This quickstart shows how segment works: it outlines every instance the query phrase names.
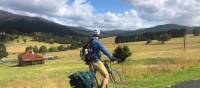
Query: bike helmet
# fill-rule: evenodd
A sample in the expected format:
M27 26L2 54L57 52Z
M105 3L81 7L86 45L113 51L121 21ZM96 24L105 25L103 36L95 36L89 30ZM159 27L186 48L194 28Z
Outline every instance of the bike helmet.
M93 34L98 35L100 35L100 29L96 28L95 28L93 32Z

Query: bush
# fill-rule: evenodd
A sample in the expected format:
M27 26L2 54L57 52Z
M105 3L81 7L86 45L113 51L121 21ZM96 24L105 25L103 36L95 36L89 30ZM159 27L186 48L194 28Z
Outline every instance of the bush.
M127 58L133 54L130 52L130 50L128 46L119 46L114 50L113 55L114 57L120 60L121 61L117 61L120 63L124 62L126 59Z

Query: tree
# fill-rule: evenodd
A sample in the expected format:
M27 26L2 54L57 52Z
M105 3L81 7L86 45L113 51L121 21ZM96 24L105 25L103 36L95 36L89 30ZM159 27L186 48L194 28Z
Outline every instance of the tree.
M65 47L62 45L61 45L56 48L60 51L65 51Z
M147 41L146 44L152 43L151 42L153 39L153 32L147 32L143 34L144 39Z
M146 44L148 44L152 42L151 38L149 38L148 40L147 38Z
M116 36L115 38L115 42L116 44L119 43L119 36Z
M162 44L164 44L166 40L167 41L170 40L170 37L168 33L160 33L158 40L159 42L160 40Z
M200 32L200 29L196 28L194 28L193 31L193 35L195 36L199 36Z
M118 46L114 51L113 56L118 59L119 59L119 63L123 63L126 59L127 58L133 54L131 53L129 47L127 46Z
M39 53L42 53L42 55L46 54L48 51L47 47L45 46L41 46L39 49Z
M72 49L76 49L82 47L84 45L80 42L76 42L74 41L72 42L71 43L70 48ZM68 46L68 48L69 48L69 47Z
M54 39L50 39L49 42L50 44L54 44Z
M10 39L9 36L10 38L9 34L8 34L4 32L1 33L0 31L0 41L2 42L6 42L10 40Z
M25 50L26 52L32 50L34 48L31 46L28 46L28 48L27 46Z
M19 43L19 40L17 38L17 43Z
M25 39L23 39L23 40L25 44L27 40Z
M33 52L38 53L39 53L39 50L37 46L34 46L33 48Z
M5 45L4 44L0 44L0 60L3 58L8 56L8 53Z
M51 47L47 50L50 52L57 52L58 51L57 47Z

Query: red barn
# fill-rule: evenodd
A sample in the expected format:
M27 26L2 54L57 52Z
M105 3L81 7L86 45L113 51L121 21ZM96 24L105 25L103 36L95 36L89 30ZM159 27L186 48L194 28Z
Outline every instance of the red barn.
M20 66L31 65L40 64L44 64L44 60L46 60L41 56L32 52L33 51L29 51L25 52L19 55L18 58L18 65Z

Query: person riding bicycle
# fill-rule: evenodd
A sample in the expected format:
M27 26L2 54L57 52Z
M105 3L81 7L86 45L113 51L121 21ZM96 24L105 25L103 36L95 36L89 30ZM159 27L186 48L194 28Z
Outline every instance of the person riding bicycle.
M112 53L111 55L100 42L99 38L100 36L100 31L97 27L93 32L91 44L92 51L92 55L93 53L97 58L94 59L91 63L91 64L95 71L99 71L102 76L104 77L101 84L101 88L106 88L106 86L108 83L109 78L109 74L101 60L101 56L100 51L104 53L110 60L114 60L113 55L112 57Z

